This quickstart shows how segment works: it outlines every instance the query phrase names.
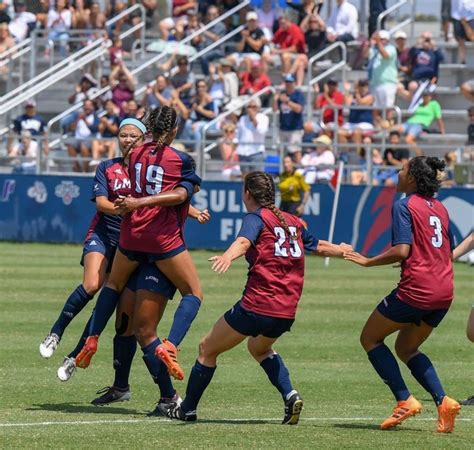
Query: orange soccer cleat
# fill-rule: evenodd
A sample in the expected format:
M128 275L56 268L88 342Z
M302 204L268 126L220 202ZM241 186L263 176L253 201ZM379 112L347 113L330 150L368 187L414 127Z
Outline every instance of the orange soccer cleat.
M99 336L89 336L86 340L85 344L76 358L76 366L84 369L88 367L94 354L97 352L98 346L98 342Z
M455 400L447 396L444 396L442 404L438 408L438 414L437 431L441 433L450 433L454 431L455 425L455 419L457 414L459 414L461 407L459 403Z
M422 409L422 405L414 396L410 395L408 399L404 401L398 401L397 406L395 407L391 416L382 422L380 426L382 430L388 429L396 426L400 424L405 420L414 415L421 413Z
M170 375L176 379L183 380L185 375L183 370L179 364L177 360L177 354L178 350L175 345L168 340L167 339L163 339L162 343L156 347L155 352L155 356L161 360L166 366Z

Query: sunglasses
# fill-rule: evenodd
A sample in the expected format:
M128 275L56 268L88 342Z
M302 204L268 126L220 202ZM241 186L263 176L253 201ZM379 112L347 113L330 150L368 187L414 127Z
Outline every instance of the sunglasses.
M257 108L257 106L255 105L250 105L246 107L250 109L251 108L254 109L252 108Z

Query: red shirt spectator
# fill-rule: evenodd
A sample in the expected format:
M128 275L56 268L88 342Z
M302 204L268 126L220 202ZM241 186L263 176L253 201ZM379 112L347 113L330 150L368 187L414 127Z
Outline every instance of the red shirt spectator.
M271 81L267 74L263 72L261 63L257 61L252 63L251 70L248 72L241 72L240 77L241 85L239 93L241 95L252 95L257 92L266 87L272 85Z
M296 47L296 53L305 53L305 37L300 27L297 25L286 20L280 20L280 27L275 34L273 38L273 43L279 45L281 49L285 49L294 46Z
M344 96L342 92L338 91L337 86L337 82L334 80L328 80L324 87L324 93L319 95L316 100L315 108L320 109L325 106L329 106L340 105L341 107L338 111L338 125L342 126L344 120L342 108L344 104ZM335 110L331 108L326 108L323 113L323 123L327 124L335 122L334 113L335 115Z

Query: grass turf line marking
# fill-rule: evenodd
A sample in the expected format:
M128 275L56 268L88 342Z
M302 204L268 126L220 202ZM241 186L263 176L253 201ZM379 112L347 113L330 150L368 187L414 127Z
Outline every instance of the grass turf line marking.
M157 422L170 424L176 422L163 418L161 419L140 419L106 420L82 421L55 421L41 422L19 423L0 423L0 428L15 427L44 426L57 425L84 425L107 424L127 424ZM311 417L307 418L300 418L300 421L375 421L380 421L384 418L362 417L332 417L328 418L320 417ZM233 422L248 422L257 421L280 422L282 418L240 418L238 419L219 419L220 422L224 421ZM434 418L410 418L410 422L417 421L433 421L437 419L433 417ZM470 418L457 418L456 421L470 422L474 420Z

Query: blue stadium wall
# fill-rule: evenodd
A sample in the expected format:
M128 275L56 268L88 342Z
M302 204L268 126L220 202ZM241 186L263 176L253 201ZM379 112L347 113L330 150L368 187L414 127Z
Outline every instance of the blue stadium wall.
M65 243L81 243L95 211L95 206L91 199L92 178L54 176L0 175L1 196L0 201L0 240L52 242ZM393 188L355 186L344 185L341 190L335 230L334 241L343 241L351 243L359 250L367 254L375 254L390 246L391 205L397 196ZM190 219L186 226L186 238L190 248L222 249L227 247L239 229L243 214L243 207L241 199L241 183L205 182L193 201L196 207L201 209L208 208L212 215L211 223L202 226ZM463 188L441 189L439 197L450 213L457 243L472 230L474 215L474 190ZM327 239L334 196L332 187L325 185L315 185L313 189L304 216L309 228L318 238Z

